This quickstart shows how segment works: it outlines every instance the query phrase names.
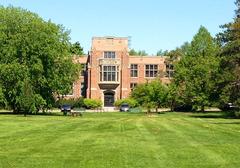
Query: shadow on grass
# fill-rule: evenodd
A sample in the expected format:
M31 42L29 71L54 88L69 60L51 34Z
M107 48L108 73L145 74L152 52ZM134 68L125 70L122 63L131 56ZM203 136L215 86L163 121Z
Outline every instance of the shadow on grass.
M240 122L220 122L216 123L211 123L213 124L226 125L224 124L228 125L232 125L233 123L233 125L238 124L240 124Z
M53 112L46 112L44 113L40 112L42 113L30 114L25 115L28 116L63 116L63 113L57 112L59 113ZM20 116L24 116L24 113L16 113L8 111L2 111L1 113L0 111L0 115L13 115Z
M202 118L217 119L221 118L224 119L240 119L238 118L237 117L232 115L231 113L225 112L214 112L208 111L210 112L200 113L196 112L194 113L190 113L190 115L188 116L195 118Z
M193 114L194 115L190 115L190 117L197 118L213 118L211 119L217 118L215 119L222 118L227 118L226 115L222 114L216 115L209 114L203 115L204 114L199 115Z
M131 112L120 112L124 114L125 114L129 115L127 114L134 115L159 115L166 114L165 110L164 112L149 112L149 113L141 111L139 112L133 112L129 111Z

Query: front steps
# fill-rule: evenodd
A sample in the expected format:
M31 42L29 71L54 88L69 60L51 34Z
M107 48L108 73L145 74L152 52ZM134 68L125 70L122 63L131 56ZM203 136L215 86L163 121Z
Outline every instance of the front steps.
M114 107L103 107L103 112L118 112L120 110L118 110Z

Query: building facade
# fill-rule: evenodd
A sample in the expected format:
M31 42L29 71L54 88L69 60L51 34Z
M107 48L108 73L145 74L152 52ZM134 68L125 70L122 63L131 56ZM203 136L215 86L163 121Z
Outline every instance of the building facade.
M126 98L128 97L134 87L141 83L148 82L157 78L165 83L169 83L172 75L172 70L171 66L167 65L165 61L165 57L159 56L129 56L128 38L120 37L93 37L92 40L92 45L91 50L87 56L76 57L74 62L82 65L82 71L79 80L73 84L73 90L71 94L66 96L73 98L77 98L82 96L88 98L94 99L98 99L102 100L104 106L113 106L113 104L116 100Z

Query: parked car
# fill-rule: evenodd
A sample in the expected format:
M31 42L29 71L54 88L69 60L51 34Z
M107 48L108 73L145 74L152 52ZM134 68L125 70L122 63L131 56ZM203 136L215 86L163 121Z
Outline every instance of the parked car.
M129 111L130 107L127 103L123 103L122 105L121 103L120 110L121 112L125 112Z
M222 108L221 106L221 110L226 111L236 111L240 110L240 107L237 106L232 103L229 103L225 104Z
M63 104L65 105L62 105L60 109L61 109L61 113L62 111L64 115L67 115L68 112L71 112L72 108L71 105Z

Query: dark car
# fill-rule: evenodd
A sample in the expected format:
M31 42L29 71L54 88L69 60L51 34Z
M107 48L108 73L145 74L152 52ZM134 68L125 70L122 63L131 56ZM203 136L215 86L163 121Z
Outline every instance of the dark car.
M64 113L64 115L67 115L68 112L71 112L72 108L71 105L63 104L65 105L62 105L60 109L62 110L60 111Z
M221 106L221 110L226 111L236 111L240 110L240 108L232 103L229 103L225 104L222 108Z
M129 111L130 107L127 103L123 103L122 105L121 103L120 110L120 111L125 112Z

